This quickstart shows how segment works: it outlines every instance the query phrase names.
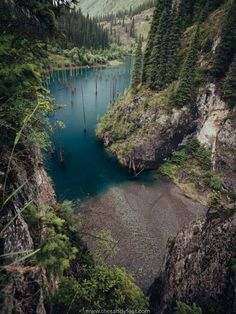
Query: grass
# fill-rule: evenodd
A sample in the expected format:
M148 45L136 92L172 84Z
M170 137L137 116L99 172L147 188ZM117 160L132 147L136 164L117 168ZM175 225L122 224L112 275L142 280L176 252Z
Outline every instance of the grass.
M86 14L88 13L93 16L105 15L111 13L115 13L119 11L120 10L126 10L130 8L131 5L133 9L134 8L135 8L142 4L146 2L146 0L115 0L117 1L111 0L80 0L79 6L82 10L83 13Z

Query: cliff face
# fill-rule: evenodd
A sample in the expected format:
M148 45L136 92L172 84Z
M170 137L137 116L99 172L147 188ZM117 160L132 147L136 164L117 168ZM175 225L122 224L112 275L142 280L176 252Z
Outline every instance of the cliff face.
M235 112L229 112L226 104L220 97L217 91L217 86L213 83L208 83L204 86L199 88L195 102L189 107L168 110L159 103L164 100L156 95L151 98L145 93L131 101L126 100L117 105L107 117L108 120L114 117L113 124L118 128L123 126L125 131L117 138L117 134L107 121L104 128L98 129L98 137L112 154L114 154L121 164L127 167L131 167L137 170L155 168L170 157L172 152L176 149L187 143L189 139L196 137L200 143L205 145L212 151L212 163L213 169L220 173L224 181L225 188L235 194L235 155L236 151L235 130L235 125L236 121ZM145 103L151 104L151 108L145 109Z
M13 221L1 236L0 241L0 255L7 255L1 258L1 273L0 290L1 298L0 313L12 313L13 310L19 313L45 313L43 302L43 284L46 280L43 270L37 267L27 267L27 261L18 262L20 258L28 254L34 250L34 244L28 227L22 215L22 208L26 203L31 201L37 207L39 211L43 211L45 206L49 204L55 204L55 198L53 190L43 167L41 155L39 151L34 151L31 158L29 157L23 162L18 161L13 163L14 174L10 174L9 181L13 182L8 190L15 191L17 186L23 186L15 195L14 198L7 203L2 212L0 218L0 224L5 227L7 223L13 219ZM11 255L12 252L26 252L21 255ZM13 181L11 176L15 176ZM17 266L14 264L17 260Z
M159 277L154 283L150 289L150 304L153 313L173 313L173 309L177 300L190 304L195 302L202 307L204 313L209 313L226 314L235 313L235 303L236 297L234 285L235 281L235 275L232 270L232 258L236 256L236 214L228 218L212 218L209 212L206 219L193 222L188 228L178 234L175 239L170 242L163 271Z
M217 135L216 145L215 150L215 156L216 170L220 173L225 185L225 189L230 190L234 199L236 198L236 112L232 112L230 116L227 117L224 122Z

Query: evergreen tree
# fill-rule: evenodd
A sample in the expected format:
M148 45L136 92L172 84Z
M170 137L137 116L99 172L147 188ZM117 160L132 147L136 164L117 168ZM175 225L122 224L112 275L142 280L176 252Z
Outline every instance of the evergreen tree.
M158 28L159 22L161 16L161 12L162 12L165 6L165 0L158 0L155 8L151 26L148 37L146 49L144 55L143 67L142 80L143 83L147 83L148 78L150 77L151 65L151 54L153 49L154 39Z
M135 55L133 68L132 75L131 87L134 93L136 94L138 90L138 87L141 82L142 74L142 64L143 60L142 51L142 43L141 39L139 39L136 50Z
M229 70L227 74L223 88L223 97L231 108L236 107L236 55L235 53L233 61L230 66Z
M233 57L236 52L236 1L233 1L230 7L229 8L228 13L225 18L221 33L221 41L216 51L215 59L213 69L214 74L218 77L222 77L228 70L229 66L233 59Z
M195 0L181 0L179 6L179 20L181 23L181 29L183 32L186 28L186 27L190 26L193 20L194 10Z
M170 102L176 106L180 108L190 103L192 100L194 93L195 74L196 70L198 52L199 34L199 27L198 25L193 38L193 39L189 48L189 51L181 71L178 84L176 90L172 96Z
M151 54L149 70L150 74L147 80L147 85L151 88L156 90L161 88L160 84L160 80L163 78L159 76L164 72L163 66L164 68L165 64L165 52L167 48L168 33L167 32L169 11L170 10L164 9L161 16L158 28L155 35L153 47Z
M170 19L170 13L169 9L166 9L163 13L160 23L158 32L157 41L155 44L155 49L152 51L154 52L152 57L153 59L153 64L157 63L156 64L156 65L152 70L151 80L153 81L149 82L152 84L149 86L156 90L161 90L165 88L167 81L166 83L167 61L169 52L168 51L169 41L169 37L170 33L167 29L171 22Z
M171 26L170 28L168 42L168 50L166 64L166 76L165 81L167 85L169 84L176 79L177 73L178 53L180 45L180 36L181 34L179 17L177 7L177 5L175 4L172 11L170 21Z
M130 29L130 36L134 38L135 38L135 22L133 17L132 19Z
M92 18L88 15L85 17L80 9L78 11L74 10L70 10L65 8L61 17L59 21L59 25L61 32L65 34L67 41L63 40L61 43L62 47L67 48L68 44L72 43L76 46L80 48L81 47L97 49L103 49L109 46L108 31L98 24L96 19Z

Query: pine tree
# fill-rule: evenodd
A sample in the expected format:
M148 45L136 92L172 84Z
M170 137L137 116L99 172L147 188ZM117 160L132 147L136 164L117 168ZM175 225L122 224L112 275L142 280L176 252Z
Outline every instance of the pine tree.
M132 75L131 87L135 95L136 93L137 95L138 87L140 85L142 76L142 64L143 60L142 51L142 43L141 39L139 39L136 50L135 55L133 68Z
M195 0L181 0L179 6L179 19L181 22L181 30L184 31L192 22L193 21L194 9Z
M150 78L151 66L151 56L154 45L154 40L159 24L162 12L164 10L165 6L165 0L158 0L155 8L151 26L148 37L147 44L144 56L143 66L142 81L145 85L146 82L147 84L148 78Z
M97 24L97 20L94 18L92 18L88 15L85 17L80 9L78 11L74 10L71 10L64 8L62 16L60 17L59 24L60 30L66 35L67 41L63 40L61 43L61 47L67 48L68 43L72 43L78 47L92 48L96 49L105 48L109 46L108 35L108 31L101 26Z
M156 90L161 88L160 80L164 78L161 77L164 71L165 71L163 67L165 66L165 52L167 48L168 32L166 31L168 26L168 24L169 10L165 9L162 13L157 31L154 39L154 43L151 55L150 62L151 63L149 68L150 70L150 75L147 80L147 85L151 88Z
M213 69L214 74L218 77L222 77L228 70L229 66L233 59L234 54L236 51L236 1L233 1L225 18L223 27L222 28L221 37L221 41L216 51L216 54Z
M135 38L135 22L133 17L132 19L130 29L130 36L134 38Z
M223 88L223 97L231 108L236 107L236 55L235 53L233 61L230 66L229 70L227 74Z
M171 25L169 34L168 43L168 49L166 65L166 76L165 80L167 85L169 84L176 79L177 71L177 67L178 57L177 57L180 44L180 36L181 34L179 17L177 7L178 6L174 5L171 15L170 22L171 20Z
M188 54L182 68L180 75L179 80L176 91L175 92L172 96L170 102L175 105L175 106L180 108L190 103L192 100L194 92L195 75L196 69L198 52L199 34L199 27L198 25L193 38L193 39L190 46Z

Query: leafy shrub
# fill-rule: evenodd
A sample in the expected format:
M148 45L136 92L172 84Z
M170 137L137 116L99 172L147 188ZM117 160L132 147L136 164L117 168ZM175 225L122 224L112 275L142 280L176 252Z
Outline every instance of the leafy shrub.
M195 303L192 305L191 306L181 302L177 302L177 305L175 309L175 314L201 314L203 313L200 307L198 307Z
M210 183L210 187L214 189L215 190L220 190L222 186L222 180L219 176L215 175L212 175L211 178Z
M167 176L172 177L176 174L177 168L177 166L173 163L171 161L167 161L169 162L164 163L159 169L162 174Z
M42 245L41 249L37 254L37 262L42 266L48 269L57 275L62 275L65 269L67 269L70 265L70 261L74 260L79 249L72 246L69 237L64 234L51 231L50 237L48 237Z
M128 310L141 310L147 308L147 301L140 289L135 284L132 277L126 273L124 269L117 267L113 268L103 263L94 267L84 268L84 278L82 281L78 281L74 278L63 278L56 293L52 299L53 309L53 313L71 313L69 314L84 313L88 310L97 310L101 309L112 310L119 309Z
M202 168L207 171L208 170L211 168L211 153L209 149L205 146L201 144L200 143L197 139L193 139L186 147L185 149L187 154L188 154L194 158L196 158Z
M176 151L172 154L172 156L171 160L174 164L179 165L183 165L188 158L188 157L185 150L183 148L182 150Z
M222 180L219 176L215 175L212 171L207 171L204 176L204 180L207 185L212 188L212 189L217 191L221 189L222 185Z

